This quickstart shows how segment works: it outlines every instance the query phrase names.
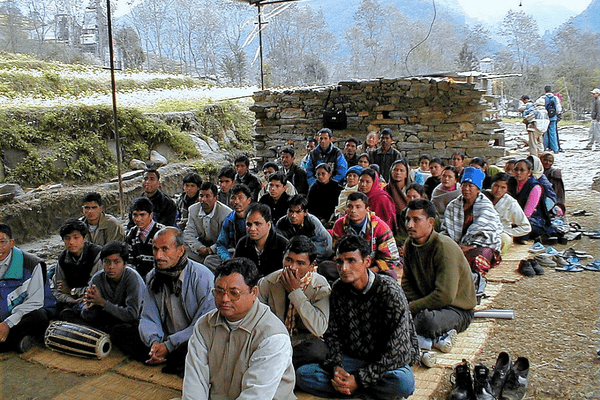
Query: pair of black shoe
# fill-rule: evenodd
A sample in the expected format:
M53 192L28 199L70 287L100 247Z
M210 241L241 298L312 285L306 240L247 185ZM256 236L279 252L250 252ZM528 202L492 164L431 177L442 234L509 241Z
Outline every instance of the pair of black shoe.
M538 275L543 275L545 272L544 268L539 264L537 260L533 259L524 259L520 261L518 269L520 273L527 277L532 277Z
M523 398L526 392L528 380L529 362L527 358L520 357L512 364L509 356L506 352L501 352L494 367L492 375L490 376L488 367L484 365L478 365L474 367L473 375L471 375L470 367L466 360L456 366L453 376L453 387L449 397L450 400L519 400Z

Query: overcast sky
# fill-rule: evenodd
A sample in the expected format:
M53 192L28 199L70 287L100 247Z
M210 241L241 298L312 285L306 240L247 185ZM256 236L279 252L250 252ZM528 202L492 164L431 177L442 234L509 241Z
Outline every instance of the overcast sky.
M483 19L496 16L503 16L511 9L515 10L519 7L520 0L503 0L499 1L495 0L458 0L459 3L468 15L475 18L483 18ZM562 0L543 0L544 5L551 5L555 4L572 10L579 13L586 9L592 0L570 0L566 1ZM540 0L521 0L524 6L528 3L534 4L542 1Z

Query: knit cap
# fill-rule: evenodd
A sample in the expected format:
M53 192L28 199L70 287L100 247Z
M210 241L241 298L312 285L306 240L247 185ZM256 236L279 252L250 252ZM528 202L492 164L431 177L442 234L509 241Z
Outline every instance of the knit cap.
M482 187L483 181L485 177L485 173L481 169L473 167L468 167L464 169L462 178L461 183L467 182L476 185L481 191Z

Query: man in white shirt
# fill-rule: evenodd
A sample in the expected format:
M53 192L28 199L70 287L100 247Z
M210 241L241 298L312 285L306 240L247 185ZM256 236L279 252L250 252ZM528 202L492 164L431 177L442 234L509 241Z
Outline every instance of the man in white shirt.
M289 334L284 325L270 310L268 306L258 301L258 270L252 261L243 257L225 261L218 270L213 291L217 308L201 317L195 326L189 344L183 386L183 399L295 399L293 391L295 383L295 376L292 364L292 350Z
M224 221L233 210L217 200L218 196L218 190L216 185L211 182L204 182L200 188L200 194L198 202L190 206L188 214L188 222L184 231L184 235L188 257L195 261L203 263L206 257L212 254L216 254L216 242L219 236Z

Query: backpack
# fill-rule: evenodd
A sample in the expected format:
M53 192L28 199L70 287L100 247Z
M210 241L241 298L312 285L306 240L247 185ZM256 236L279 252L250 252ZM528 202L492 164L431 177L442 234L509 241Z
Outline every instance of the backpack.
M546 105L546 109L548 113L548 117L551 118L555 117L557 114L556 100L554 98L550 98L547 103Z
M485 291L487 283L487 282L484 277L483 277L479 271L472 271L471 270L474 283L475 290L478 306L481 302L481 299L485 297Z

